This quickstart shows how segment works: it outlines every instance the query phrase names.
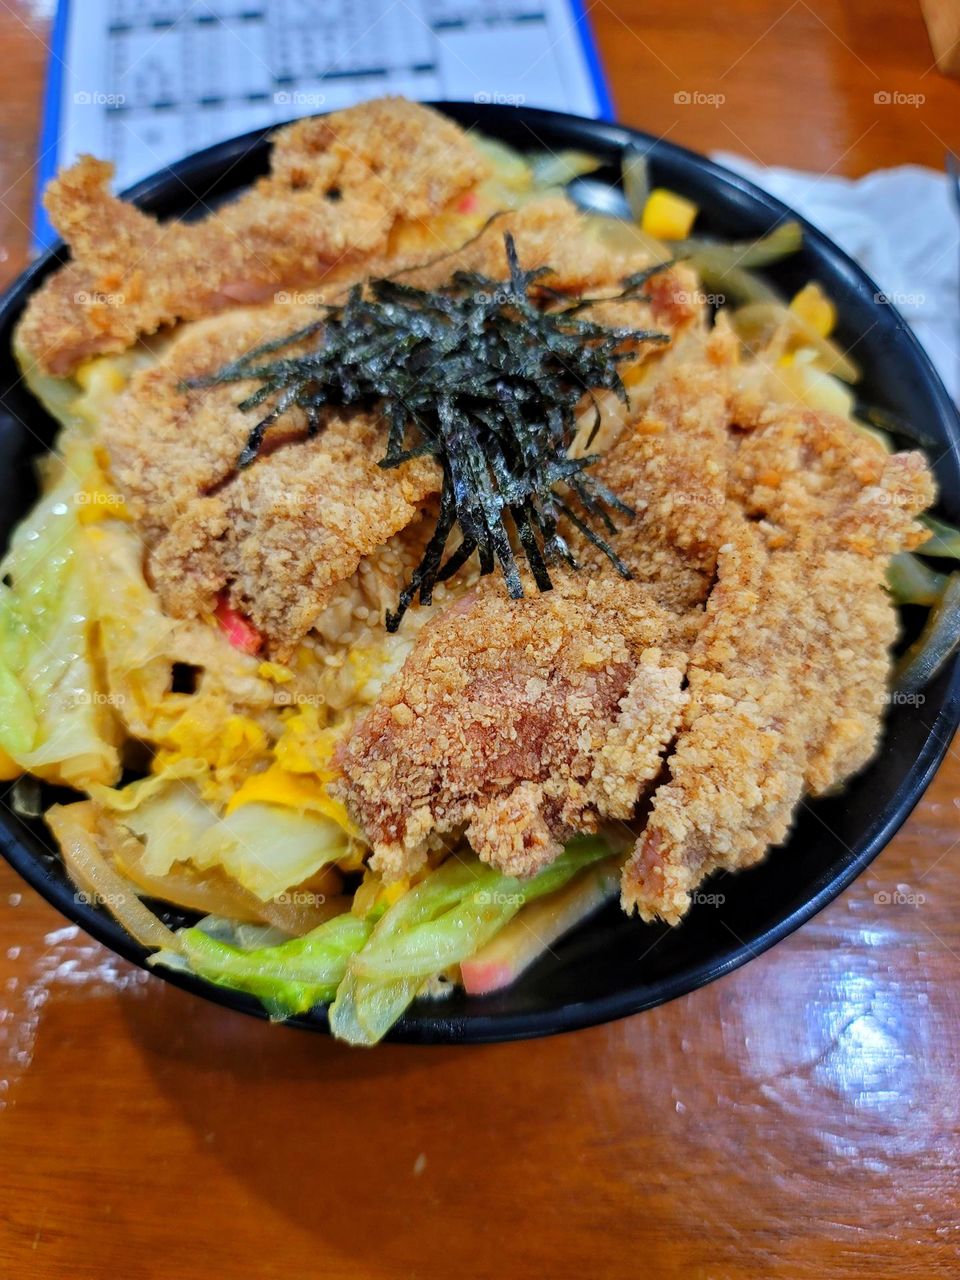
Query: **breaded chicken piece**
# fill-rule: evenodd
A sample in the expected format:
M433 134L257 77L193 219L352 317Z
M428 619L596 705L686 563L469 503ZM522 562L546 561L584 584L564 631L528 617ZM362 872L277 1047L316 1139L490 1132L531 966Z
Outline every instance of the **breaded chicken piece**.
M337 583L353 574L360 560L417 517L422 501L439 488L442 474L431 459L420 459L388 471L376 465L384 452L385 429L377 414L331 412L321 434L308 440L303 416L291 412L266 433L263 455L248 469L237 472L236 459L257 417L235 408L245 393L246 382L187 389L185 379L214 370L261 341L295 330L317 316L312 309L277 306L239 311L185 327L156 365L135 375L101 428L100 438L109 456L111 471L146 539L148 573L168 612L182 618L212 611L221 592L265 634L280 657L289 653L314 622Z
M527 272L549 266L550 272L531 284L533 294L543 287L573 296L586 294L602 297L621 292L624 280L649 265L649 256L643 246L627 253L590 232L590 223L565 195L548 195L497 215L474 237L461 247L420 267L404 271L404 281L418 288L433 289L448 281L455 271L471 272L505 281L509 275L504 250L504 235L508 232L513 236L522 268ZM638 311L636 301L603 302L583 312L607 326L636 325L638 315L654 322L647 327L663 327L668 334L677 335L703 316L695 272L683 263L668 265L651 277L642 290L649 302Z
M912 518L933 500L932 480L921 454L886 455L832 416L782 408L771 413L742 444L731 467L732 502L725 516L726 540L720 554L718 580L707 602L707 620L692 653L687 672L690 698L669 767L671 779L655 791L650 818L622 878L623 907L676 923L688 908L692 890L711 870L748 867L787 835L796 805L805 791L817 795L861 768L874 752L884 706L890 647L896 637L896 613L883 582L888 556L924 538Z
M685 702L682 680L694 628L657 605L642 586L618 580L559 575L554 591L510 601L501 583L488 579L425 627L406 663L346 742L340 757L344 778L339 791L374 847L371 865L388 880L408 873L424 862L428 838L458 833L461 827L479 856L510 874L529 875L554 859L570 833L595 829L599 818L629 818L644 785L658 773L663 750L672 739Z
M423 501L440 487L440 471L429 459L421 459L388 471L376 465L383 454L385 426L375 414L330 413L320 436L278 447L212 495L198 500L176 521L149 554L149 568L156 587L170 612L183 616L211 610L220 591L225 591L230 604L252 621L281 660L289 657L327 604L337 584L353 575L363 557L372 553L418 517Z
M125 350L138 338L180 320L198 318L237 304L266 298L285 286L316 283L338 270L356 272L358 263L385 253L395 224L427 220L484 176L487 166L464 131L431 109L402 99L383 99L290 125L275 135L270 172L242 196L197 223L161 222L108 192L113 166L85 155L46 189L45 204L52 222L71 248L72 260L49 278L31 299L19 329L18 344L28 362L47 372L66 374L91 355Z
M869 555L887 556L918 546L930 535L913 520L917 512L932 504L935 494L932 477L924 457L917 451L887 454L876 442L856 432L844 418L799 407L773 405L762 410L751 429L740 435L730 470L729 494L749 516L761 517L774 527L783 546L799 536L813 537L819 544Z
M331 414L320 437L306 442L306 424L299 410L288 411L267 433L261 458L238 474L235 462L257 417L236 407L255 386L245 382L189 388L186 381L214 372L259 344L298 330L318 319L315 307L279 302L268 306L244 307L178 329L156 364L135 374L99 430L112 473L148 543L148 569L168 611L179 617L211 612L221 591L285 654L308 631L338 582L354 573L360 559L415 519L423 501L440 489L441 470L428 458L386 472L376 465L385 450L386 432L375 414ZM560 251L566 236L582 229L582 220L566 201L551 199L512 213L501 221L515 232L521 263L530 268L551 245L561 253L552 281L557 288L602 288L620 280L628 266L600 246L577 255ZM679 333L695 316L683 303L673 311L666 293L661 303L634 302L628 323ZM501 229L485 246L476 241L470 252L483 251L483 269L496 278L509 274ZM449 279L451 263L434 266L438 282Z
M732 455L729 427L732 380L738 357L736 338L724 323L707 334L699 334L685 342L686 359L666 367L641 415L625 427L617 443L591 471L637 514L633 520L615 515L620 532L609 541L638 581L647 584L655 600L680 613L702 603L710 590L722 537L728 466ZM577 552L587 564L606 565L602 551L586 545Z
M236 461L258 416L236 407L256 384L247 381L192 388L185 385L189 380L209 375L263 343L296 331L317 319L316 309L306 306L278 305L244 308L179 327L160 352L156 362L134 373L98 424L98 441L108 452L111 471L148 541L155 541L199 497L217 488L234 473ZM268 432L264 446L268 450L277 440L304 436L307 424L297 410Z
M896 614L883 588L883 563L845 551L769 550L762 530L738 516L720 557L719 579L707 605L707 620L687 669L689 700L669 766L671 778L654 793L651 815L622 877L622 904L648 920L659 917L675 925L689 907L692 890L714 869L736 870L751 865L787 836L797 804L805 791L820 791L864 765L874 750L879 730L889 648L896 634Z

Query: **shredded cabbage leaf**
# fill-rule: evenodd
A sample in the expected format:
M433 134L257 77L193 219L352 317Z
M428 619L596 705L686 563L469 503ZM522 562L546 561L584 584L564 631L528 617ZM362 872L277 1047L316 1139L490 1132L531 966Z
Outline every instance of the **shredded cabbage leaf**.
M194 973L218 985L253 994L260 999L272 1017L283 1018L307 1011L316 1004L331 1001L346 970L349 959L363 946L373 926L348 912L335 917L303 936L273 945L248 949L214 936L198 927L180 930L177 935L177 951L164 950L151 958L151 963L180 969L184 959Z
M610 845L600 837L578 837L571 841L556 861L526 882L503 874L483 863L474 855L454 856L405 895L382 916L368 940L349 965L330 1011L330 1026L336 1036L353 1044L374 1044L380 1040L429 981L471 955L493 937L526 904L565 885L579 870L610 854Z
M79 541L82 535L78 515L82 478L93 464L86 446L73 446L48 469L46 489L28 516L18 526L0 566L0 747L18 767L45 779L78 787L115 781L120 771L119 728L97 672L93 641L93 610L84 574L80 568Z
M352 853L353 839L334 820L313 811L300 811L267 803L249 803L222 817L202 799L190 775L204 772L203 761L184 762L169 774L142 779L119 790L91 786L91 796L144 844L143 870L153 877L166 875L177 862L190 862L199 872L218 867L265 903L307 880L320 869Z
M349 911L328 921L302 937L267 946L243 947L240 932L219 921L214 929L198 927L177 931L177 950L165 949L152 958L150 963L191 970L213 983L256 995L274 1018L288 1017L332 1000L330 1023L334 1035L351 1043L369 1045L380 1041L415 998L429 989L439 976L474 953L501 930L523 906L566 885L580 871L610 855L610 844L602 837L576 837L554 863L526 882L503 874L470 854L454 855L403 896L378 919L376 911L362 917Z

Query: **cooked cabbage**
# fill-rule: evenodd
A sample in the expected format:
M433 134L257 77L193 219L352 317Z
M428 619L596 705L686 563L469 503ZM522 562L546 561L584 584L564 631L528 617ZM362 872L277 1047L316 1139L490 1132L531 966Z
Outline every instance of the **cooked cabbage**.
M48 467L46 489L35 507L15 531L0 567L0 745L19 768L47 779L79 787L116 780L121 770L117 746L121 735L108 696L98 676L93 646L95 625L86 579L81 569L79 512L83 477L94 465L86 446L66 443L63 460Z
M349 963L330 1011L330 1026L336 1036L354 1044L372 1044L381 1039L418 994L444 971L466 959L498 933L523 906L565 885L579 870L611 854L610 845L601 837L576 837L553 863L527 881L507 876L470 855L455 855L413 888L382 916L365 945Z
M183 929L176 936L176 951L168 948L151 958L151 963L180 969L185 960L192 971L215 984L250 993L258 997L273 1017L283 1018L306 1011L315 1005L332 999L350 958L364 944L372 926L348 912L331 919L303 936L273 945L247 949L216 937L200 928Z
M218 867L265 903L302 884L322 868L350 854L353 841L340 825L324 815L265 803L247 803L222 818L201 797L186 761L174 776L147 778L117 791L104 787L92 787L90 792L99 804L116 814L118 820L144 843L143 869L151 876L164 876L177 862L188 862L200 871ZM204 767L200 760L193 763L194 778Z

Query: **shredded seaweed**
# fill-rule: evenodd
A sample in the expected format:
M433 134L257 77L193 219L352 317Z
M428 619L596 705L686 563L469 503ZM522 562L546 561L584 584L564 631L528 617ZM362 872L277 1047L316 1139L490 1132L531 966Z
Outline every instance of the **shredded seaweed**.
M267 408L251 430L236 465L241 469L256 462L269 427L295 406L306 414L308 438L322 430L325 409L344 407L381 411L387 436L381 468L395 468L417 456L432 455L444 472L437 521L421 560L385 623L394 632L414 598L429 604L434 587L477 554L482 575L499 568L514 599L525 593L516 554L521 554L539 591L551 589L549 566L560 561L579 567L559 527L564 517L605 554L623 577L631 575L601 532L617 532L612 512L629 519L635 514L588 471L596 455L572 458L567 455L576 429L576 411L585 394L607 389L627 401L619 366L636 358L638 343L670 341L663 332L604 326L580 315L596 298L565 299L540 281L551 269L522 270L512 236L504 237L510 279L505 282L461 270L437 290L425 291L392 278L353 287L343 303L323 306L324 318L282 339L263 344L213 374L184 384L194 387L242 380L260 384L239 403L243 410ZM661 263L626 280L615 300L642 299L645 281L668 265ZM447 551L456 531L460 542Z

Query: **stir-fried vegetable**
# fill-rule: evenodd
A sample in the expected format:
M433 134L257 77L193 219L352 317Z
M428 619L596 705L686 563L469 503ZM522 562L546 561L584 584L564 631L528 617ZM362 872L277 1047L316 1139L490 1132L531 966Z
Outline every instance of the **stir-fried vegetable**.
M274 1018L285 1018L332 1000L350 959L363 945L370 933L372 925L347 911L327 921L305 935L274 945L247 950L212 937L199 928L181 929L173 940L174 946L151 958L151 963L180 969L184 959L193 972L215 984L256 995Z
M106 906L129 933L143 945L151 948L176 946L175 936L138 898L134 886L111 866L100 850L95 807L92 802L81 802L65 806L54 805L47 811L46 820L57 839L67 868L81 892L87 893L95 904Z
M698 206L692 201L672 191L662 188L655 188L650 193L644 206L641 223L642 229L649 234L663 240L672 241L684 241L689 234L699 211Z
M789 346L810 348L816 352L821 369L851 384L856 383L861 376L859 367L834 341L824 336L801 315L778 300L772 298L739 307L733 314L733 323L741 339L754 350L764 348L779 330Z
M928 514L921 517L922 522L931 530L932 536L918 548L920 553L925 555L945 558L960 559L960 531L937 517Z
M887 570L887 584L896 603L929 606L935 605L941 597L947 582L947 576L936 572L911 553L904 552L892 557Z
M649 166L644 152L638 146L630 146L625 149L621 166L621 181L632 219L639 227L642 223L650 193Z
M827 338L835 327L837 319L836 307L833 302L817 282L811 281L795 294L789 305L789 310L799 317L812 329L822 337Z
M124 837L118 823L111 824L106 815L100 824L115 865L136 887L138 892L155 898L171 900L181 907L242 922L270 923L290 935L299 935L315 928L331 917L349 909L350 899L341 894L343 878L334 867L309 880L309 887L303 886L264 901L246 889L220 868L212 867L202 872L185 862L178 862L162 875L153 874L147 868L146 850L140 841L131 836Z
M339 1037L355 1044L372 1044L381 1039L429 979L460 963L486 943L526 904L565 885L581 868L608 855L610 846L601 838L584 837L573 840L555 862L527 882L506 876L471 856L452 858L402 898L381 918L363 949L351 961L330 1012L331 1027Z
M890 437L899 437L927 449L935 447L936 443L930 436L912 423L908 423L899 416L890 411L871 405L860 403L857 407L858 418Z
M857 434L872 441L887 453L891 453L895 451L894 443L888 433L878 428L857 420L855 416L851 418L852 425Z
M702 238L684 238L675 246L678 253L688 258L699 268L704 265L712 275L721 274L733 267L753 269L772 264L798 251L802 246L803 233L799 222L787 219L767 234L751 241L733 242L719 242Z
M340 825L324 815L262 803L250 803L222 816L202 799L189 776L191 762L185 761L178 769L135 782L118 791L103 787L90 788L96 800L110 810L117 822L142 841L144 852L140 865L145 874L162 878L183 860L202 872L218 867L251 894L265 903L304 881L351 851L351 841ZM202 761L192 764L202 769Z
M381 1039L427 983L476 953L526 906L562 888L592 864L607 859L601 871L583 884L574 899L578 917L608 897L616 868L607 840L597 837L576 837L554 863L526 882L507 876L470 855L452 857L377 918L377 913L338 915L303 936L271 945L248 949L194 927L167 937L162 950L150 963L190 970L217 984L256 995L274 1017L287 1017L334 999L329 1018L336 1034L352 1043L371 1044ZM560 900L554 927L525 958L526 964L568 924Z
M533 153L527 158L534 185L540 187L551 187L564 186L577 178L593 172L601 165L597 157L588 153L572 149L565 149L558 152L541 152Z
M510 985L559 938L605 903L615 898L619 890L622 860L612 857L590 867L576 876L566 887L522 908L514 918L488 942L461 963L461 981L467 994L486 994Z
M111 782L119 775L118 728L99 682L92 646L92 603L78 553L78 541L83 534L77 519L83 476L93 465L86 447L70 448L65 461L54 464L56 472L39 501L15 532L0 569L0 749L22 769L53 781L85 787L91 781Z
M920 636L906 651L898 664L895 674L895 689L902 694L916 694L934 678L960 645L960 569L950 576L939 600L932 608Z
M651 263L664 264L672 262L672 253L669 247L646 232L636 223L619 218L614 218L603 215L585 215L585 222L600 240L604 242L617 252L630 253L643 252Z
M816 352L810 348L802 348L797 351L785 354L777 361L776 378L771 387L771 396L779 399L781 390L788 392L788 397L810 408L852 420L855 401L850 388L838 378L824 370L819 363Z
M697 271L705 289L723 297L729 303L739 304L758 303L782 303L773 289L752 272L754 268L770 264L799 250L802 244L802 230L797 222L786 221L767 235L751 242L720 243L700 238L679 239L672 245L677 257L687 260Z

